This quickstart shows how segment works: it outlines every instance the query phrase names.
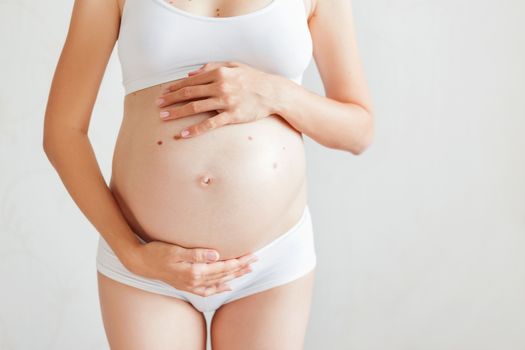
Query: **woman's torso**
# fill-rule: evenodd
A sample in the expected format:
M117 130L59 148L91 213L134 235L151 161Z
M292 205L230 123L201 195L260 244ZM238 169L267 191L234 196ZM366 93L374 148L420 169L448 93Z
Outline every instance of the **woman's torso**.
M230 9L228 13L241 13L241 17L210 18L177 9L172 11L164 0L126 0L121 28L119 54L121 59L126 96L124 102L124 115L115 148L110 186L126 218L136 233L146 240L160 240L188 247L204 247L218 249L222 259L238 256L257 249L282 234L300 218L307 199L306 168L302 135L278 115L271 115L254 122L227 125L189 139L174 139L184 127L198 123L218 113L214 112L201 113L175 120L163 121L159 119L159 108L153 103L164 86L209 61L239 60L271 73L284 75L300 82L311 48L310 37L305 37L306 17L302 0L278 0L266 8L264 3L247 15ZM288 16L304 16L304 22L292 20L293 27L278 21ZM153 37L163 27L162 41ZM284 12L292 8L303 12L292 14ZM268 28L268 20L273 20L273 29ZM293 45L288 41L299 38ZM156 22L146 22L154 17ZM262 37L264 26L267 33Z

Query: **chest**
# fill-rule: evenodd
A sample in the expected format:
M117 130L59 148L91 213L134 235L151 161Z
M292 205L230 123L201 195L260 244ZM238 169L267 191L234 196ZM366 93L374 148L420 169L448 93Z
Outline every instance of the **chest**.
M206 6L193 4L196 1L187 1L184 6L182 1L172 0L173 4L165 0L125 0L118 41L119 56L126 72L166 72L174 68L213 61L237 60L267 72L294 78L300 76L310 61L312 53L312 42L307 21L307 12L303 0L275 0L231 1L225 8L225 17L216 17L210 16L216 8L223 9L224 0L207 2Z

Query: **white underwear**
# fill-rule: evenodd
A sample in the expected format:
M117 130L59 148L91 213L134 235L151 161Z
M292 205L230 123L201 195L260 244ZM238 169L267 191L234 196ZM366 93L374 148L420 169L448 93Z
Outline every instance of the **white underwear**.
M286 232L266 245L252 253L260 259L250 265L252 272L243 275L227 282L233 291L227 291L205 297L190 292L179 290L162 281L143 277L127 270L114 253L100 234L96 260L96 267L99 272L112 279L127 285L151 292L181 299L190 303L198 310L202 312L213 312L223 304L290 282L303 276L315 268L316 264L316 256L312 223L308 206L306 205L303 214L296 224ZM141 243L146 242L137 235Z

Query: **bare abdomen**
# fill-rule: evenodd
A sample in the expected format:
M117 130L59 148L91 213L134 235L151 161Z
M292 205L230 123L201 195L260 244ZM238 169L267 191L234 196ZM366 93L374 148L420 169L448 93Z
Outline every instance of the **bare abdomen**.
M132 228L147 241L160 240L188 247L203 247L217 249L221 255L221 259L238 256L258 248L276 238L299 219L306 204L306 183L304 146L301 134L278 116L272 115L255 122L226 125L193 138L176 140L172 137L187 126L195 124L216 114L212 112L162 122L158 116L159 109L153 106L153 97L133 96L125 107L124 119L119 134L113 159L113 170L110 186Z

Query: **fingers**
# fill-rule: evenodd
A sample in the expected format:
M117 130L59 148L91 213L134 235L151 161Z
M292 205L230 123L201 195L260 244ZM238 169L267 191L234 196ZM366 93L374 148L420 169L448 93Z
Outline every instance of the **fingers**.
M214 250L202 248L192 248L190 249L175 245L172 247L175 251L174 255L177 257L177 261L184 261L198 263L204 263L217 261L220 257L218 251Z
M199 123L186 128L188 133L184 136L185 138L197 136L211 130L216 129L225 125L232 121L233 119L229 113L223 112L215 116L207 119Z
M204 275L203 274L202 279L208 282L212 282L234 273L236 273L245 268L250 266L247 264L244 265L242 265L235 269L214 274L209 275L211 274Z
M209 97L214 96L215 84L207 84L209 85L204 85L186 86L160 96L155 102L158 107L162 107L174 104L180 102L198 98Z
M191 292L198 295L203 296L210 296L210 295L226 291L230 291L232 290L226 283L229 281L248 273L253 270L249 267L243 267L233 273L231 273L222 278L211 281L207 280L205 284L192 288Z
M250 253L250 254L242 256L238 258L234 258L205 264L193 264L192 268L196 275L203 275L212 276L218 274L224 273L228 273L238 269L244 265L250 264L258 261L258 257Z
M225 107L220 98L212 97L213 98L202 99L189 102L186 103L181 106L170 108L165 108L161 110L159 115L162 120L170 120L174 119L206 112L210 112Z
M258 261L258 257L250 253L246 254L246 255L236 258L210 263L194 263L188 262L188 268L190 283L191 286L189 291L195 294L203 296L210 295L219 292L226 291L228 287L225 283L252 271L250 264ZM208 288L212 288L208 292Z
M168 94L172 92L180 89L187 86L191 86L205 84L215 81L215 75L212 70L207 72L203 72L199 74L186 77L172 82L162 91L163 95Z
M249 266L245 266L237 270L219 277L211 279L206 280L207 285L216 285L223 284L250 272L252 272L252 268Z
M227 291L231 291L231 288L225 285L213 285L209 287L197 287L192 290L192 293L205 297L222 292Z

